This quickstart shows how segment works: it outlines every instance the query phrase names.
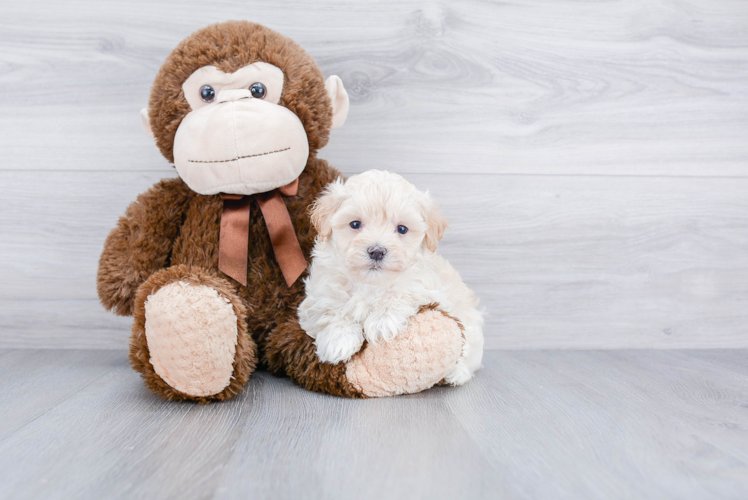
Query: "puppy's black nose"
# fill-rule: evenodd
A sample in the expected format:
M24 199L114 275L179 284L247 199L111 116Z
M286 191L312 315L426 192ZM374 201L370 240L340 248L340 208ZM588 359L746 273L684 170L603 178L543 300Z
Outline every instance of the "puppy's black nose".
M386 254L386 249L378 246L368 247L367 251L371 259L375 261L379 261L383 260L383 259Z

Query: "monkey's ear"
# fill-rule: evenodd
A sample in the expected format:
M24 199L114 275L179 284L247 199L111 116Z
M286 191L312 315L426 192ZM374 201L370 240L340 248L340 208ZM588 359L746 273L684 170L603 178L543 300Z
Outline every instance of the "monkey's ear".
M425 245L431 252L435 252L439 241L441 240L445 231L449 226L448 222L441 213L435 202L429 197L427 197L423 213L424 219L427 225L424 241Z
M149 116L147 108L143 108L140 113L142 126L145 131L150 137L154 137L154 135L151 127L150 122Z
M324 83L332 104L332 124L331 128L334 129L341 127L345 123L349 108L349 98L342 81L337 75L331 75Z
M318 234L321 241L324 241L332 232L331 218L340 207L347 197L347 193L342 178L338 178L327 186L320 196L314 202L310 210L310 215L312 223Z

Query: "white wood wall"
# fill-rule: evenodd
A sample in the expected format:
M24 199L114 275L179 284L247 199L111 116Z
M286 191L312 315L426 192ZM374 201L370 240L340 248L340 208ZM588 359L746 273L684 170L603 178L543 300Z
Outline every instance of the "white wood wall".
M95 292L95 269L104 238L131 200L161 177L176 175L141 129L138 112L147 102L150 85L163 59L182 38L209 22L249 18L295 39L314 56L325 74L340 74L352 99L349 120L319 155L348 174L374 168L398 171L439 198L452 225L440 248L482 298L488 314L486 333L488 348L591 348L748 347L748 2L742 0L482 1L427 2L411 0L364 2L342 1L78 1L27 0L0 4L0 313L0 347L126 347L130 319L111 316L100 307Z

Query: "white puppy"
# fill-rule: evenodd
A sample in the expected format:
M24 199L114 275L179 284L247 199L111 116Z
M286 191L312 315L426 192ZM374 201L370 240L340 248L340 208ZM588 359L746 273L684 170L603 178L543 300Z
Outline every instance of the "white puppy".
M416 314L421 306L437 302L443 311L459 320L465 328L462 357L445 379L456 386L465 383L480 366L483 352L482 315L476 308L478 300L449 263L434 253L447 225L431 198L397 174L373 170L352 177L345 183L340 179L329 185L312 207L312 221L319 234L312 255L313 259L309 276L305 279L306 297L298 309L300 325L316 342L318 358L324 362L335 363L346 361L362 347L364 339L372 343L393 338L406 328L410 317Z

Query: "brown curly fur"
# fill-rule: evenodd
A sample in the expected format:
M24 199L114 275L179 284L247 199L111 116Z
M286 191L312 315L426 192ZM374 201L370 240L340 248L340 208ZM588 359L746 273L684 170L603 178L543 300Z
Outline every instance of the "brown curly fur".
M130 343L130 361L135 370L141 373L147 387L169 400L191 400L203 404L216 400L229 399L241 391L257 364L257 351L256 344L247 331L247 310L241 298L237 295L234 287L227 281L208 270L182 265L176 265L159 271L150 276L138 289L135 299L134 318ZM237 342L232 377L228 386L215 395L204 397L191 396L180 392L170 386L157 375L150 361L150 356L145 333L145 303L148 297L163 287L178 280L195 285L206 285L216 290L223 297L230 301L237 319Z
M164 179L142 194L127 209L107 238L104 251L99 262L97 285L98 294L105 308L123 316L133 315L134 298L138 288L154 272L168 266L172 245L179 233L187 206L196 193L190 189L179 179Z
M355 397L355 392L345 379L345 369L328 366L293 367L295 363L308 363L314 351L311 341L298 327L296 309L305 295L301 278L291 287L287 286L275 259L265 223L254 198L250 205L250 240L248 260L248 285L244 287L218 270L218 247L222 201L219 195L203 196L190 191L181 179L169 179L160 182L138 198L108 237L101 257L98 278L99 295L105 307L126 315L135 312L136 317L131 344L131 357L134 366L143 376L150 389L168 399L189 399L201 401L228 398L229 392L210 398L195 398L176 392L157 376L150 365L144 335L144 300L166 282L162 282L162 273L189 268L197 276L213 275L231 285L232 293L240 297L247 311L236 315L246 319L246 326L242 325L252 336L260 348L260 364L279 374L288 374L298 385L348 397ZM322 159L311 158L299 179L298 196L284 198L304 254L308 257L316 235L308 216L308 207L323 187L340 175ZM184 212L177 216L173 205L164 204L164 200L179 200ZM158 288L149 287L151 277L157 281ZM235 373L238 383L246 383ZM230 296L222 287L220 293ZM227 391L235 390L233 382ZM153 269L160 264L163 270ZM237 349L237 360L242 354ZM290 345L299 342L296 348Z
M353 398L365 398L366 396L352 385L346 377L346 363L339 363L335 365L320 362L317 356L314 342L299 325L298 320L295 315L279 325L267 339L265 344L264 355L265 368L277 375L287 375L299 385L308 390Z
M294 112L301 121L307 133L311 158L328 142L332 116L331 102L325 89L323 75L312 58L294 41L261 25L244 21L229 21L212 25L197 31L180 43L168 57L156 76L152 89L149 104L149 118L156 142L164 157L173 162L173 147L174 137L181 121L191 110L183 94L182 84L195 71L204 66L212 65L224 72L231 73L249 64L259 61L270 63L281 69L285 75L280 104Z

